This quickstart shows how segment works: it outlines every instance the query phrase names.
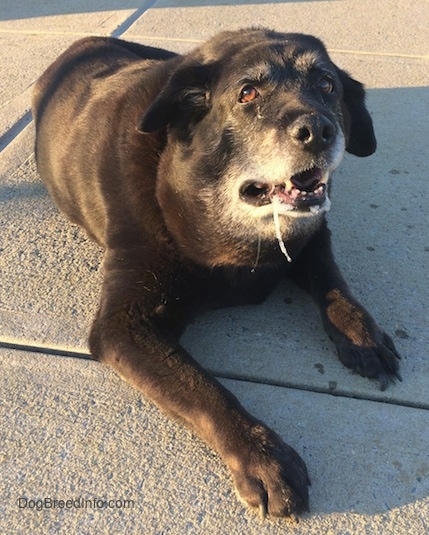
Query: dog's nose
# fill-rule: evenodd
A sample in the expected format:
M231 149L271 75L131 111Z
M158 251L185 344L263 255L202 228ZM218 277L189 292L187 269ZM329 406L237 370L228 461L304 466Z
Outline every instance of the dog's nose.
M306 114L298 117L294 122L290 124L287 130L294 142L298 144L303 148L310 150L314 152L318 152L327 148L334 142L336 131L334 124L325 116L321 114Z

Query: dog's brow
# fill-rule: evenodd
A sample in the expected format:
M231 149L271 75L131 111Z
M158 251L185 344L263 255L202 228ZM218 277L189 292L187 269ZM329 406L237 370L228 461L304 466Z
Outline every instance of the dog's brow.
M248 83L265 83L272 79L272 66L264 62L262 62L243 69L242 71L238 70L233 75L225 81L224 90L232 89L235 87Z
M271 65L265 62L260 63L256 64L247 69L241 74L240 79L247 80L262 81L265 79L269 78L271 73L272 67Z
M308 71L312 69L319 68L325 68L327 64L326 58L318 51L314 50L313 51L307 50L308 51L303 51L295 55L293 62L295 68L300 71Z

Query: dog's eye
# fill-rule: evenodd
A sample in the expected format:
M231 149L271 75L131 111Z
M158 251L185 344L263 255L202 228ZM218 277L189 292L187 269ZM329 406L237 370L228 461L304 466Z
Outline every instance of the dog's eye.
M331 78L327 76L323 76L319 81L318 84L318 88L323 92L327 94L332 94L335 90L335 86L334 82Z
M239 96L239 99L238 99L240 103L245 103L250 102L256 99L259 96L259 92L253 85L247 84L241 89Z

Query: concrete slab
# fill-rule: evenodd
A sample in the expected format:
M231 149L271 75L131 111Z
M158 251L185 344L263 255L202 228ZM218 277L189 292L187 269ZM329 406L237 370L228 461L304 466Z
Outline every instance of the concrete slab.
M1 350L0 357L3 373L0 379L3 403L0 413L2 448L0 468L0 528L3 533L66 533L193 534L206 533L224 535L292 533L296 535L364 533L424 535L429 528L429 412L409 408L234 381L223 381L240 399L247 408L270 425L305 457L312 477L311 499L312 511L296 526L286 521L262 521L239 502L231 488L229 477L219 458L190 433L170 422L154 407L107 369L95 362ZM51 506L54 500L72 500L69 508L49 507L36 511L36 504ZM93 506L95 500L114 500L114 508ZM86 507L78 507L80 499L87 500Z
M8 105L13 98L22 93L33 83L48 65L53 62L63 50L79 37L78 35L62 36L11 34L5 34L0 31L0 107Z
M3 340L34 345L60 345L69 349L86 348L86 339L92 316L96 310L101 277L99 272L100 250L91 243L85 248L87 239L81 230L71 225L58 213L36 173L32 149L34 134L30 126L17 140L2 153L3 173L0 188L0 224L3 229L0 239L0 271L2 282L0 293L0 332ZM9 169L19 158L24 160L17 169ZM21 151L16 150L22 144Z
M125 1L119 0L75 0L71 2L67 0L57 0L53 2L30 2L26 0L3 0L0 6L0 32L7 32L45 35L53 32L58 35L73 32L101 32L108 34L118 26L139 7L143 4L148 3L143 0L129 0Z
M119 34L149 7L150 1L137 0L124 3L118 0L90 0L70 2L63 0L56 2L29 2L25 0L12 1L6 0L0 4L0 150L9 143L15 132L30 121L31 85L49 64L74 41L85 35L95 34L102 35Z
M80 35L51 35L5 34L0 31L0 151L9 144L15 134L31 121L31 99L32 85L46 68L73 42L78 39Z
M271 2L177 0L101 0L38 2L3 0L0 6L0 361L2 368L0 418L0 533L66 533L275 534L325 534L426 535L429 531L429 459L428 455L429 355L427 264L427 158L421 141L429 138L427 120L429 109L427 32L429 13L423 3L384 0L375 7L367 0ZM310 300L296 289L283 284L265 305L209 313L190 326L182 342L207 367L218 374L251 412L268 422L306 459L312 478L312 513L298 524L261 520L242 506L233 493L227 472L216 455L188 432L176 426L107 369L91 361L60 356L72 352L85 355L87 331L96 308L101 279L101 251L56 211L38 178L32 154L33 132L28 111L32 81L69 43L85 33L123 35L129 39L184 52L217 31L258 24L282 30L314 33L324 39L335 61L369 86L368 102L375 121L379 149L371 159L347 158L335 179L333 208L329 216L339 262L356 294L392 336L402 354L402 382L381 393L372 382L353 375L338 362ZM121 508L76 507L38 511L19 507L18 499L132 499ZM51 355L7 349L4 345L47 352Z
M387 0L377 3L376 14L373 1L365 0L357 3L352 0L332 1L291 2L231 1L220 0L207 2L196 1L158 0L146 15L133 25L131 33L142 38L155 36L159 38L204 40L216 32L228 29L237 29L241 27L258 25L271 27L283 31L311 33L320 37L328 42L330 47L354 51L366 51L386 54L428 56L427 44L427 30L429 22L429 14L424 3L417 3L410 0L400 0L393 3Z

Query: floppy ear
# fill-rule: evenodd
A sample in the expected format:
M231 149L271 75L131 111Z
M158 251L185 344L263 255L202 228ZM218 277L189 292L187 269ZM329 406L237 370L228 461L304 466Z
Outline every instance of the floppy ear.
M344 71L337 68L343 87L343 101L349 118L345 117L346 125L349 129L349 136L346 149L349 153L362 157L372 155L376 149L376 141L374 133L372 120L365 105L365 92L362 84L352 78Z
M159 94L146 110L137 126L137 130L142 133L151 133L159 130L169 125L181 127L182 133L190 131L191 126L200 120L208 112L210 105L210 94L209 89L214 69L209 65L204 65L198 62L183 62L171 75Z

